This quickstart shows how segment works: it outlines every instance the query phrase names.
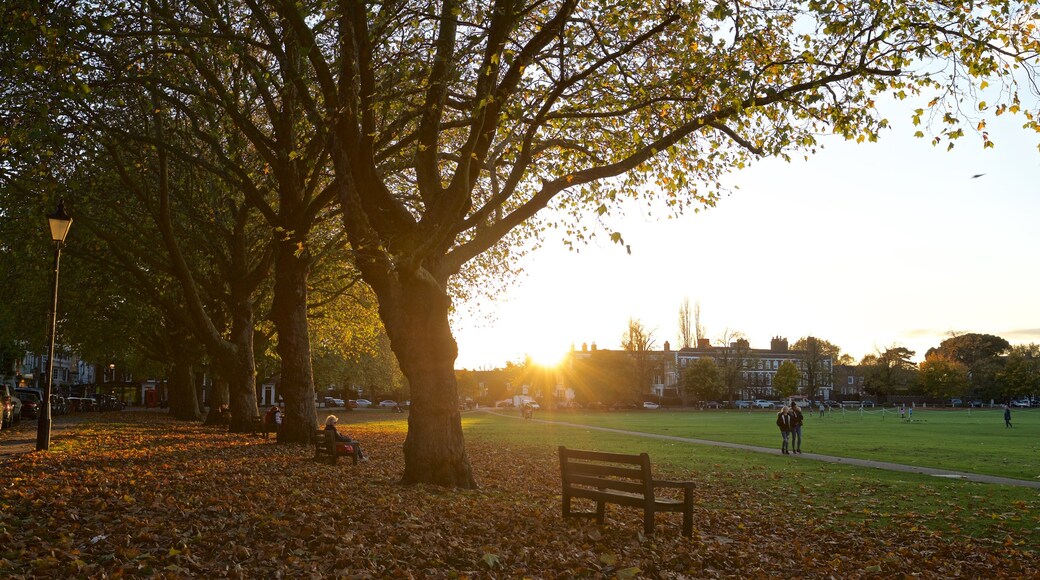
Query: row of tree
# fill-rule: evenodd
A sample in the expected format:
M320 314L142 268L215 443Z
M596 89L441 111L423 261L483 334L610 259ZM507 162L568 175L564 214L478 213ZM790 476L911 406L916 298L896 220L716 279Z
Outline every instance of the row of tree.
M910 360L916 353L903 347L893 347L865 357L860 363L859 371L864 379L864 389L869 395L881 398L891 395L914 395L945 399L960 397L989 401L1007 401L1018 396L1035 396L1040 393L1040 344L1013 345L999 336L976 333L967 333L950 337L935 347L928 350L919 366Z
M378 336L366 313L376 312L412 394L403 481L474 487L464 445L454 369L457 348L449 323L454 301L501 283L514 255L537 243L544 225L559 225L580 242L595 233L569 217L609 214L619 198L659 194L674 213L716 202L722 176L761 157L814 152L821 132L873 141L888 124L873 105L877 95L922 96L936 122L935 141L952 143L984 115L1018 111L1017 81L1035 79L1034 1L992 0L986 10L969 1L942 4L755 1L732 4L555 0L537 3L404 0L376 3L317 0L99 0L87 3L21 0L0 6L0 214L3 218L1 302L46 288L46 273L34 280L26 264L47 261L35 222L64 195L78 230L69 247L79 315L91 317L90 344L103 345L117 337L168 368L178 414L192 407L191 374L204 358L227 384L234 428L243 429L256 414L257 347L277 356L285 407L284 441L308 441L314 432L314 323L341 337L340 320ZM12 308L4 322L17 329L42 328L29 309ZM1002 86L990 102L967 107L989 83Z

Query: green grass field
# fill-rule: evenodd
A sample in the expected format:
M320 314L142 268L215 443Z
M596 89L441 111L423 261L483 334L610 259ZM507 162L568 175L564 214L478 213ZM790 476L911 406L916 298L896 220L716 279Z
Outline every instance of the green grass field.
M774 503L780 508L819 510L838 522L851 520L876 525L919 526L922 532L993 538L1005 533L1018 547L1040 544L1040 490L1030 488L985 484L821 462L801 458L737 450L585 429L582 425L740 443L778 448L780 439L770 411L636 411L615 413L537 413L536 418L557 423L519 420L514 413L465 413L463 426L468 440L499 441L527 446L535 453L552 458L557 446L635 453L648 451L655 466L666 477L694 479L715 490L705 501L718 503L718 509L730 509L741 497L756 498L756 503ZM898 415L851 412L805 418L803 451L849 457L858 457L1033 480L1040 472L1040 412L1015 412L1014 429L1005 429L1000 411L918 411L912 424L899 421Z
M1002 411L996 409L978 410L916 410L912 422L901 421L897 413L876 411L831 412L822 418L807 415L805 419L802 450L806 452L907 464L1030 480L1040 477L1040 410L1013 411L1013 429L1005 428ZM657 410L615 413L539 413L538 418L554 421L684 437L745 444L779 449L780 439L773 411L672 411Z

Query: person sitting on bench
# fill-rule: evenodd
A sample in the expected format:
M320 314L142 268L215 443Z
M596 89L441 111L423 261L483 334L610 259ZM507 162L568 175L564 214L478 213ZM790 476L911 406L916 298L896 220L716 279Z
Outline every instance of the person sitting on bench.
M325 422L325 430L334 432L337 443L336 448L337 455L353 455L353 450L347 446L351 446L357 449L358 457L360 461L367 461L367 456L361 451L360 442L338 432L336 425L338 421L338 417L334 415L329 415Z

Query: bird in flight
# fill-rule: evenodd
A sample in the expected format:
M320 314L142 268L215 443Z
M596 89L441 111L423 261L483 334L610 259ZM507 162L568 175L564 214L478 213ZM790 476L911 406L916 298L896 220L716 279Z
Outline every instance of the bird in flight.
M972 176L971 179L975 179L981 177L985 175L985 173L980 173Z

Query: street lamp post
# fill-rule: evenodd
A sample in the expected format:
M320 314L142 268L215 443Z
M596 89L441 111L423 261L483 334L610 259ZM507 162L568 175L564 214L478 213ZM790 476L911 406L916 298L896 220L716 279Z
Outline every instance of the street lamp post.
M61 249L71 225L72 220L65 210L63 200L60 200L56 212L47 216L49 223L52 239L55 243L54 263L52 285L52 298L46 378L44 390L44 396L38 416L37 450L49 450L51 425L51 396L53 384L53 366L55 342L59 267Z

